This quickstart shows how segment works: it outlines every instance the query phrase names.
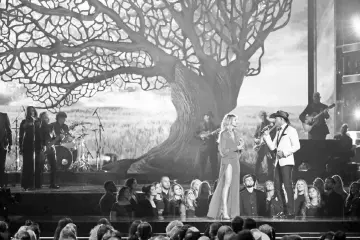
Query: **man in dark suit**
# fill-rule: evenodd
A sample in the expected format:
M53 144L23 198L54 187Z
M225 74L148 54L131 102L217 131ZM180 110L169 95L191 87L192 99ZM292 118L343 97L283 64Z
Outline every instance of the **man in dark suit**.
M308 139L319 140L324 140L326 139L326 135L329 134L329 130L325 120L329 119L329 115L327 111L325 111L325 113L320 116L319 119L319 123L313 127L309 133L308 134ZM307 115L310 115L314 113L318 114L319 113L326 109L328 106L320 102L321 97L319 92L315 92L313 96L313 102L309 104L308 105L302 113L300 114L299 118L304 124Z
M256 177L256 176L252 174L248 174L243 177L243 183L245 187L240 193L240 215L243 216L265 216L266 214L266 194L263 192L257 189L255 189Z
M334 179L329 177L325 179L325 183L324 187L325 189L325 193L322 197L323 204L322 208L323 216L326 217L343 217L344 213L344 206L345 204L343 199L341 195L335 192L334 189L336 183Z
M4 185L5 168L6 154L11 151L12 141L12 135L10 123L8 116L6 113L1 113L0 111L0 187L3 187Z

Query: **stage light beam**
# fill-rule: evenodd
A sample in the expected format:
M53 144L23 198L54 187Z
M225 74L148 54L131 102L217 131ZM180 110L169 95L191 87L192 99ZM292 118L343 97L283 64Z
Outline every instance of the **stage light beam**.
M360 120L360 109L356 109L355 112L355 118L358 120Z
M355 15L352 19L352 26L355 32L359 37L360 35L360 17L358 14L356 17Z

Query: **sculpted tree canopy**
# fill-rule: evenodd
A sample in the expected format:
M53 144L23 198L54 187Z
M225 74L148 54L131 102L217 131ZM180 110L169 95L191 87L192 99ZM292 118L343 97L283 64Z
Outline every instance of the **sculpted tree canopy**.
M130 172L167 169L176 161L178 165L178 173L184 174L184 167L195 160L197 142L194 136L195 129L205 112L212 111L217 122L227 113L236 107L239 91L245 76L253 76L259 74L261 69L261 58L264 53L264 42L270 33L284 27L290 19L292 0L103 0L12 0L6 10L1 11L0 66L0 73L2 81L18 81L26 87L28 96L42 103L44 108L54 109L73 104L83 97L91 97L96 93L117 82L138 83L144 91L170 87L172 100L177 112L177 118L171 129L169 139L146 154L131 162ZM250 59L256 55L258 59ZM195 171L187 170L189 174Z

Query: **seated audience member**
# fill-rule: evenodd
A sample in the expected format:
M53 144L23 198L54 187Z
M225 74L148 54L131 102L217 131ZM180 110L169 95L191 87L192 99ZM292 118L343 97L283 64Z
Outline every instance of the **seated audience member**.
M301 216L312 217L320 217L321 215L321 197L320 192L316 187L312 186L311 185L308 189L308 192L309 202L305 203L301 212L302 212Z
M222 226L218 229L217 236L217 240L224 240L225 233L226 234L231 233L234 231L231 228L231 227L224 225L226 226Z
M174 220L170 222L167 226L165 230L168 237L169 237L168 234L174 227L182 227L184 225L181 221L177 220Z
M152 184L155 188L157 195L155 197L154 202L155 202L158 213L158 216L163 216L165 206L162 195L162 188L160 183L158 182L156 182Z
M240 215L243 216L265 216L266 214L266 197L265 193L259 190L255 189L256 176L252 174L248 174L243 177L243 183L245 187L240 193Z
M193 227L192 226L188 224L186 224L182 226L179 231L178 235L178 239L181 240L185 239L186 234L189 228Z
M350 186L349 194L345 202L345 215L347 216L356 217L360 217L360 184L356 182L353 182Z
M142 188L142 190L145 196L145 199L140 200L135 211L136 218L137 217L157 217L158 215L157 209L154 200L157 193L154 186L152 185L147 185Z
M105 193L101 198L99 202L99 206L101 211L101 214L105 216L109 216L111 209L113 205L116 201L116 195L117 189L115 183L112 181L106 181L104 184Z
M76 240L77 238L77 229L75 224L71 223L69 223L62 229L60 233L59 240Z
M344 201L345 201L346 197L347 199L348 193L345 191L344 186L342 179L339 175L335 175L331 177L333 178L335 182L334 191L342 196Z
M191 189L185 191L183 202L180 206L180 215L183 217L195 217L196 199L196 197L193 190Z
M54 236L54 240L58 240L60 235L61 230L68 224L73 222L71 218L63 218L59 220L57 227L55 230Z
M172 184L170 191L169 206L168 215L171 216L180 216L180 209L182 204L184 191L183 190L182 186L179 184L174 184L173 186Z
M265 216L270 217L276 216L281 214L284 212L283 205L283 204L280 197L277 194L277 192L275 192L274 183L273 181L267 181L265 182L266 198L266 212Z
M192 227L188 228L183 239L186 240L198 240L201 236L201 234L199 230L195 227L191 226Z
M104 240L115 239L121 239L121 234L110 225L102 224L100 224L93 229L97 231L94 231L92 230L90 239L88 240L100 240L98 239ZM95 234L95 235L93 234L94 232Z
M210 184L206 181L204 181L200 184L199 191L196 201L195 216L200 217L206 217L209 209L209 198L211 194L211 189Z
M163 176L160 181L162 190L162 197L164 204L164 210L163 214L165 217L168 213L166 212L169 210L169 206L170 190L170 181L169 177L165 176Z
M130 178L125 181L125 186L129 188L131 197L130 202L133 205L134 209L135 209L140 200L138 195L136 191L137 184L137 180L134 178Z
M190 189L192 189L196 197L198 197L198 195L201 183L202 183L202 181L198 179L194 179L191 183L190 185Z
M275 229L271 226L267 224L264 224L259 227L259 230L267 235L270 239L271 240L276 240L276 233Z
M131 197L129 188L124 186L125 187L120 188L116 198L117 201L114 203L111 209L110 218L111 221L114 221L121 217L132 218L134 215L134 210L132 205L130 202Z
M346 240L346 233L345 233L341 231L337 231L334 235L333 240Z
M234 240L255 240L251 231L247 229L245 229L239 232Z
M133 221L129 228L128 239L129 240L138 240L138 237L136 233L137 232L137 228L141 222L140 220L137 220Z
M256 222L255 220L251 218L248 218L244 220L244 224L243 229L246 230L251 230L256 228Z
M255 240L270 240L269 236L266 234L262 232L258 229L252 229L251 232Z
M334 187L335 183L334 179L329 177L330 178L326 178L325 183L325 192L323 201L322 212L324 217L341 217L343 216L344 202L341 196L334 191Z
M143 222L139 224L137 228L137 235L139 239L140 240L147 240L151 238L152 234L152 229L151 225L147 222Z
M236 217L232 219L231 223L231 227L234 233L236 233L236 234L243 230L244 221L240 216L236 216Z
M308 187L306 181L299 179L296 183L295 187L294 196L294 201L295 215L298 216L302 216L303 212L302 211L305 207L305 205L309 204Z
M214 193L218 183L218 180L215 180L212 193L209 197L209 204L210 204L213 194Z

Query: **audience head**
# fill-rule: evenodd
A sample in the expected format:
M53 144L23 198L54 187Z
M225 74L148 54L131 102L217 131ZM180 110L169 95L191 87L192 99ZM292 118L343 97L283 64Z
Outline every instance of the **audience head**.
M140 240L146 240L151 238L152 234L152 229L151 225L147 222L142 222L138 225L137 230L137 236L138 236Z
M208 198L211 194L211 187L209 183L210 182L204 181L200 184L198 195L198 198Z
M225 226L221 226L218 230L217 235L217 240L224 240L224 238L225 234L233 232L233 231L230 226L229 226L223 225Z
M319 240L333 240L335 233L330 231L326 233L325 233L321 236Z
M335 182L335 180L333 178L329 177L325 179L325 183L324 188L326 191L330 191L334 190Z
M34 233L30 230L25 230L22 226L14 236L14 239L19 240L34 240L36 239L35 234L36 233Z
M219 229L222 225L221 223L217 222L213 223L212 223L209 228L209 236L211 240L212 238L212 240L216 238L217 234L217 233Z
M265 192L270 192L275 190L274 183L273 181L269 180L265 182Z
M171 187L170 195L170 199L175 199L175 197L180 198L182 199L183 197L184 192L183 187L179 184L175 183L177 184L173 184Z
M119 201L130 200L131 196L130 189L129 187L124 186L120 188L118 192L116 197L117 201Z
M142 188L142 192L144 193L146 197L154 197L158 194L157 193L154 186L152 185L146 185L148 186L143 186Z
M72 223L68 223L61 231L60 233L59 240L71 240L69 239L76 240L77 238L77 230L76 225Z
M161 185L162 189L169 190L171 185L170 182L170 181L169 177L165 176L164 175L161 179Z
M235 232L231 231L231 232L226 233L224 236L223 240L230 240L236 238L237 234Z
M360 192L360 183L354 182L350 185L349 194L349 195L353 197L355 196L359 196Z
M325 185L324 181L320 178L316 178L313 183L313 187L314 185L320 192L320 194L323 194L324 192L324 185Z
M37 240L40 239L40 235L41 233L39 225L36 223L31 221L28 223L26 223L24 224L28 226L28 229L32 230L35 233L36 237Z
M58 240L60 235L61 230L69 223L73 223L72 219L70 218L63 218L59 220L57 227L54 234L54 240Z
M345 135L347 133L348 129L348 123L347 125L346 123L342 125L340 130L341 134Z
M162 196L162 188L160 182L155 182L151 184L155 187L155 191L157 192L157 195Z
M346 235L345 233L341 231L337 231L334 235L333 240L346 240Z
M270 239L271 240L275 240L276 238L276 234L275 229L271 226L267 224L264 224L259 227L259 230L267 235Z
M199 192L200 184L201 186L202 181L198 179L194 179L191 183L190 185L190 189L194 190L196 194Z
M136 189L137 185L137 180L134 178L130 178L125 181L125 186L129 188L131 190L129 191L134 191Z
M320 205L321 201L321 195L319 190L314 186L309 186L308 191L309 196L309 200L312 200L316 198L317 200L317 206Z
M247 229L241 231L237 234L236 239L237 240L255 240L251 231Z
M185 237L188 229L192 227L191 225L186 224L184 225L180 228L178 235L178 239L180 240L183 240Z
M98 225L99 224L111 225L110 221L106 218L102 218L98 221Z
M196 207L196 201L195 203L196 197L194 191L195 193L195 191L191 189L189 189L185 191L184 196L184 205L187 207L193 206Z
M269 236L266 234L262 232L258 229L252 229L251 232L255 240L270 240Z
M167 226L165 230L168 237L170 237L170 235L169 235L173 228L178 227L182 227L184 225L181 221L177 220L173 220L175 221L171 221Z
M335 175L331 177L333 178L335 182L334 191L340 194L343 194L345 192L344 187L344 185L342 179L339 175Z
M248 218L244 220L244 225L243 229L252 230L250 229L255 229L256 227L256 222L255 220L251 218Z
M106 192L114 193L117 192L117 188L114 182L112 181L106 181L104 184L104 188Z
M248 174L244 176L243 179L243 183L246 188L250 188L254 187L257 180L256 176L253 174Z
M295 200L297 199L299 195L304 195L306 202L309 202L308 190L308 186L305 180L301 179L300 179L296 182L294 194L294 198Z
M184 240L198 240L201 236L201 235L200 231L196 228L192 226L193 227L188 228L185 235Z
M233 218L231 222L231 227L234 232L237 233L241 231L243 229L244 221L240 216L237 216Z
M129 228L129 237L136 236L137 228L141 222L140 220L137 220L133 221Z

